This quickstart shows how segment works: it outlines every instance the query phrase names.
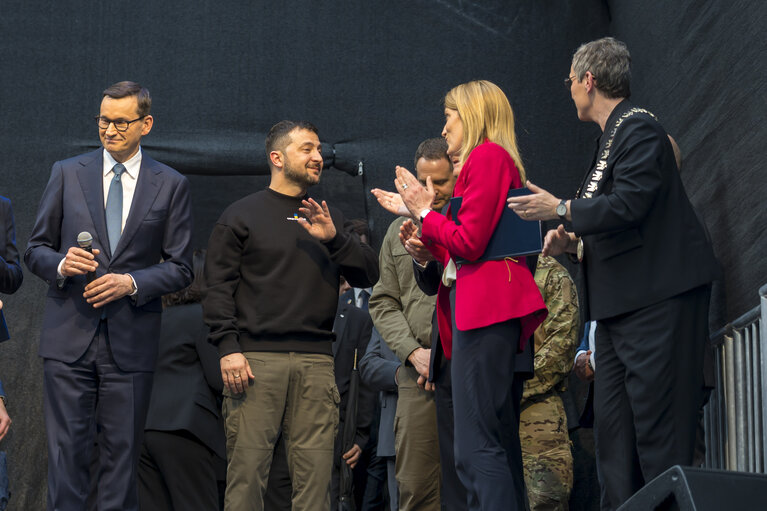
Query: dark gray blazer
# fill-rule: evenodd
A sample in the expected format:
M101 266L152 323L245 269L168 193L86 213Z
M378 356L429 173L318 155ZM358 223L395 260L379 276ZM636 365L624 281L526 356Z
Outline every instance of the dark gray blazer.
M187 431L222 458L226 459L224 426L217 397L221 395L223 385L217 348L207 342L208 329L203 321L202 306L198 303L169 307L163 312L162 329L159 344L158 364L155 370L151 397L146 421L145 430L170 431Z
M335 381L341 398L339 406L339 426L337 443L339 447L345 421L347 404L349 399L350 379L354 362L354 350L357 349L358 365L359 370L359 360L366 351L372 327L372 322L368 313L354 306L347 296L342 296L339 300L338 308L334 322L333 331L336 337L332 345L334 360ZM370 438L370 428L373 418L375 399L374 391L362 382L359 388L357 412L356 416L357 426L354 442L363 449Z
M380 409L381 409L377 452L378 457L390 457L395 456L394 438L394 421L398 396L395 375L401 363L397 357L383 340L377 330L373 328L371 337L365 354L360 361L359 365L362 381L374 390L379 391Z

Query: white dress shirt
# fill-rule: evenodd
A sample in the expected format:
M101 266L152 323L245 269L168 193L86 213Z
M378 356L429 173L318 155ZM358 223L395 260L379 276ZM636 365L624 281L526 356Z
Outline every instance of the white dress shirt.
M355 299L355 307L362 308L363 304L361 294L364 289L368 294L368 300L372 294L372 288L352 288Z
M121 223L121 233L124 228L131 206L135 191L136 185L140 170L142 158L142 152L140 146L137 153L127 161L123 162L125 169L120 179L123 191L123 207ZM109 188L114 177L113 167L118 163L106 149L103 149L103 189L104 207L105 209L108 196ZM59 287L62 287L65 279L61 272L65 257L60 262L57 269L57 279ZM130 296L137 294L137 287L132 275L128 274L133 282L133 291Z
M128 160L122 163L125 169L121 177L121 181L123 192L123 206L121 232L124 228L129 213L133 198L140 169L142 157L142 152L140 147L136 154ZM110 185L114 176L113 167L118 163L105 148L103 151L103 189L104 205L105 209Z

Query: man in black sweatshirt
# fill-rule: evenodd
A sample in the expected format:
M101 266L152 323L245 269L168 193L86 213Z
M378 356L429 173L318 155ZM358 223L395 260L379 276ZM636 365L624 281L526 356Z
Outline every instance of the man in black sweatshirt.
M329 509L329 490L335 432L338 422L339 394L335 384L331 349L340 275L355 287L369 287L378 280L377 256L356 234L345 232L343 214L307 197L308 187L319 182L323 162L317 129L308 122L282 121L271 128L265 143L271 174L270 187L239 200L226 209L211 233L205 268L204 315L210 330L210 341L218 347L225 390L223 409L226 426L228 467L225 506L227 510L253 509L261 511L274 445L281 429L285 439L293 483L293 510Z

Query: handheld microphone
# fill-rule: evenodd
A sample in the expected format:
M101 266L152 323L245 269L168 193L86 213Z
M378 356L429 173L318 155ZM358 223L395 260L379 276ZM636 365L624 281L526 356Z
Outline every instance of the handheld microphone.
M92 254L92 243L93 239L91 234L86 231L82 231L77 237L77 242L80 248ZM89 285L92 282L97 278L95 272L88 272L86 275L86 280Z

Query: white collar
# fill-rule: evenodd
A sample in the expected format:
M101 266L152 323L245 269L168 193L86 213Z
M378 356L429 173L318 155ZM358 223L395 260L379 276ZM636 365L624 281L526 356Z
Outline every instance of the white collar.
M136 179L139 171L142 159L142 152L140 146L135 155L123 163L125 170L131 178ZM104 163L103 168L103 173L105 177L110 171L111 172L114 166L118 163L108 151L104 148L103 153L103 159Z

